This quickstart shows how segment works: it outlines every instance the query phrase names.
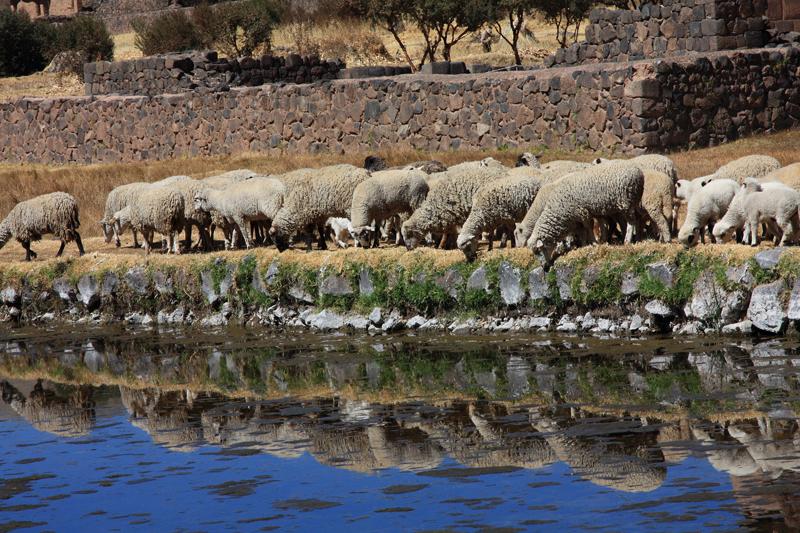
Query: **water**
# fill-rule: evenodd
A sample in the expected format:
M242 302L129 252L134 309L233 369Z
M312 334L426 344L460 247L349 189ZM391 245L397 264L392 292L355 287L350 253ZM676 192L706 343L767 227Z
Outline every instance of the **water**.
M367 337L261 334L238 329L217 336L194 331L62 330L22 330L0 331L0 532L14 529L72 531L255 531L277 529L323 531L478 530L796 530L800 525L800 429L798 425L800 345L797 340L653 339L630 342L506 336L467 338L413 336Z

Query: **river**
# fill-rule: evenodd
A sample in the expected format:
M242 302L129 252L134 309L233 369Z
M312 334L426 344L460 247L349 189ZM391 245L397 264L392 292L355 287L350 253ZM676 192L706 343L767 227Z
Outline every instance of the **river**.
M232 329L221 332L186 330L76 329L11 329L0 331L0 529L79 531L258 531L276 529L306 531L477 530L796 530L800 525L799 343L797 339L654 338L632 341L562 337L497 335L480 337L315 335Z

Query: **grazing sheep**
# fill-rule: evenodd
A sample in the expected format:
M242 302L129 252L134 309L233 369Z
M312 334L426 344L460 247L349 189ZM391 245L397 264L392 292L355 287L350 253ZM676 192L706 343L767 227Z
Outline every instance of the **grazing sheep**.
M644 190L642 198L642 208L656 231L658 239L662 242L670 242L672 223L674 214L673 203L674 185L673 178L666 174L659 171L642 169L644 177Z
M687 247L693 246L700 242L705 240L705 229L724 216L738 188L737 182L730 179L712 180L692 196L687 208L687 215L678 235L678 240Z
M724 217L714 225L713 234L716 239L722 242L728 242L735 231L746 225L746 232L752 246L756 246L758 242L758 227L760 223L770 224L774 223L781 232L780 246L785 245L789 240L794 241L800 228L800 216L798 212L800 205L800 193L780 183L759 184L755 179L747 179L739 188L730 204Z
M384 221L402 213L411 213L423 203L429 191L426 175L420 170L388 170L374 173L370 178L358 184L353 192L351 208L351 220L354 236L364 248L378 247L380 243L380 227Z
M287 192L283 205L274 218L269 233L279 250L283 251L288 248L288 238L297 233L306 234L306 247L310 252L311 246L310 230L322 227L328 218L344 216L349 219L353 193L357 185L370 177L369 171L349 165L335 165L314 170L310 174L309 178L296 180L292 186L287 185Z
M501 165L488 162L485 164L461 164L449 168L434 186L430 188L425 202L402 224L401 233L406 246L409 250L415 248L428 233L450 234L457 233L457 228L462 225L469 215L473 198L478 189L488 182L504 176L509 169Z
M145 253L149 256L153 233L157 232L167 238L168 242L165 252L179 254L180 249L175 235L183 229L185 221L185 212L184 197L180 192L168 187L163 188L153 188L143 191L138 200L125 208L119 215L129 217L131 227L135 230L141 232L144 238Z
M200 180L207 186L216 189L221 189L233 184L248 180L260 174L248 169L239 169L207 177Z
M354 230L350 220L340 217L330 217L324 225L332 231L336 244L341 248L347 248L348 246L347 242L354 234ZM354 237L354 243L357 248L359 244L359 240Z
M709 176L705 176L691 180L682 179L677 181L675 185L675 197L683 202L688 203L693 195L713 179Z
M497 228L508 227L513 228L515 223L520 221L524 218L541 187L540 172L536 168L523 166L514 169L505 177L490 182L484 185L475 193L470 213L463 225L457 241L458 248L462 250L469 261L474 260L477 254L477 244L483 232L493 233ZM492 236L490 235L490 250L492 246Z
M549 171L560 172L563 177L566 174L589 168L592 164L588 163L579 162L568 160L555 160L542 165L540 169L543 172Z
M221 190L206 187L196 191L193 198L194 211L210 214L212 211L220 214L222 218L231 223L243 238L247 249L252 248L251 233L246 225L258 221L272 221L282 205L286 187L280 180L263 177L254 177L247 180L232 184ZM231 241L231 248L236 246L236 232Z
M541 165L537 157L533 154L529 152L525 152L519 156L516 163L515 167L532 167L537 169L541 169Z
M21 243L26 252L25 260L29 261L38 255L30 249L31 241L39 241L44 234L53 234L61 240L61 245L55 257L61 256L67 242L75 241L81 256L85 253L80 236L77 230L80 226L78 205L74 197L64 192L56 192L36 197L19 203L14 207L0 224L0 249L4 246L12 236Z
M800 163L794 163L773 171L759 179L760 183L778 182L782 183L796 190L800 190Z
M711 175L712 179L730 179L739 183L748 177L760 178L781 167L780 161L772 157L760 155L750 155L739 158L724 165Z
M624 160L615 160L600 158L593 160L593 164L600 164L612 161L626 161L640 168L643 172L649 170L663 173L670 177L673 181L677 181L677 170L673 161L667 156L655 154L647 154Z
M369 156L365 158L364 168L372 173L387 170L419 170L427 174L442 172L447 171L447 166L440 162L435 160L428 160L418 161L398 167L389 167L386 161L381 156Z
M623 218L628 225L628 233L624 242L629 243L640 211L644 185L644 175L639 168L626 163L611 162L565 176L548 199L544 208L535 225L527 244L539 258L543 266L549 267L555 258L557 244L570 234L580 235L593 226L594 218Z

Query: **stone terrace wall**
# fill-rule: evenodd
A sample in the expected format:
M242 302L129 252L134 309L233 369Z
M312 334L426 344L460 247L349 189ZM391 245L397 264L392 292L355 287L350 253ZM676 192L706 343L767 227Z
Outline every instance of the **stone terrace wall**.
M219 59L216 52L202 52L198 53L148 57L129 61L87 63L83 66L86 95L116 94L141 95L171 94L200 89L218 90L234 86L255 86L274 82L306 83L323 80L335 79L343 65L333 61L322 61L317 57L302 57L293 53L284 58L266 55L260 58Z
M585 41L560 50L545 60L545 66L637 60L647 58L681 55L691 52L704 52L745 48L758 48L766 43L766 0L663 0L658 4L645 3L637 10L619 10L597 9L590 12L589 23L585 30Z
M655 150L664 147L716 145L749 134L775 131L798 126L800 120L800 49L791 48L768 51L746 51L733 54L656 63L653 73L635 86L637 99L632 103L634 112L638 115L646 146Z
M196 92L155 96L94 96L48 99L26 98L0 104L0 160L12 162L68 163L119 162L254 152L318 153L403 148L438 150L531 146L571 149L578 147L635 153L718 143L744 135L796 126L800 117L800 50L788 49L720 53L622 65L610 64L486 75L422 76L333 81L310 85L271 85L220 92Z

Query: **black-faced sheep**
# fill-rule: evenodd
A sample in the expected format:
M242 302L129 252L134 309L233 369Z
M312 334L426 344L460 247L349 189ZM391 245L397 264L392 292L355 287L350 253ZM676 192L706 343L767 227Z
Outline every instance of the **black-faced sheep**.
M64 192L55 192L36 197L19 203L14 207L0 224L0 249L13 237L21 243L26 252L25 260L29 261L38 255L30 249L31 242L40 240L43 234L53 234L61 240L61 245L55 257L61 256L67 242L75 241L81 256L85 253L80 236L77 230L80 226L78 204L74 197Z

